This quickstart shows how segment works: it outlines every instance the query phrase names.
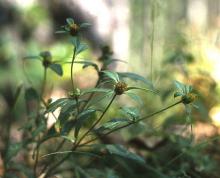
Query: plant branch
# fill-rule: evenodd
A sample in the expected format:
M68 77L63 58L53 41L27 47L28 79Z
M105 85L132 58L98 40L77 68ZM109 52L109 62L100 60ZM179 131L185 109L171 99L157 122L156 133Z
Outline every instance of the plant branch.
M177 102L164 108L160 110L150 114L139 119L135 121L129 122L129 123L119 127L108 132L98 137L92 138L94 139L89 140L86 142L78 146L83 146L96 140L101 137L103 137L119 130L127 127L134 124L146 119L147 119L163 112L183 102L181 101L183 100L181 100Z
M85 132L76 144L76 148L84 138L94 129L97 124L101 121L103 117L110 107L117 95L115 93L114 95L104 111L99 118L91 127L87 132Z

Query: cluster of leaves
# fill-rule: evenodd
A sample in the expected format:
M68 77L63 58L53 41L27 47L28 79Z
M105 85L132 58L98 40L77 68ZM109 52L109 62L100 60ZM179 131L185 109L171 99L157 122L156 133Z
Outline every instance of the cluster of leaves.
M102 55L99 59L103 64L101 68L94 62L83 60L76 60L78 55L88 48L85 44L81 43L80 36L80 30L90 25L86 23L77 25L72 18L67 18L67 24L57 33L65 33L69 35L71 43L73 47L73 55L72 60L67 63L71 64L71 71L70 75L72 87L69 91L68 97L60 98L55 101L44 101L45 86L47 83L47 70L48 68L60 76L64 75L60 61L54 61L50 52L46 51L36 56L29 56L24 58L24 60L35 59L41 61L44 69L44 78L40 92L32 87L25 88L25 97L27 109L27 115L28 121L21 129L26 136L20 143L10 143L4 160L6 171L5 177L13 177L11 170L15 170L20 171L28 177L36 177L41 176L46 178L58 174L68 175L76 177L134 177L140 171L139 177L167 177L165 174L150 166L143 157L130 151L122 145L112 144L106 144L96 141L118 130L140 123L145 124L142 121L167 110L172 107L182 103L188 108L196 98L191 86L185 85L179 82L175 82L178 90L173 97L182 97L177 102L148 115L142 116L140 112L136 107L124 106L118 109L122 112L123 117L117 118L103 119L113 102L122 95L126 95L136 102L141 105L142 99L133 90L141 90L145 95L149 93L155 95L158 93L149 80L137 74L128 72L115 72L107 69L109 64L120 61L111 57L113 53L108 46L102 47ZM99 77L95 87L87 89L79 89L75 83L73 73L74 64L83 64L83 68L89 67L93 67L96 71ZM30 145L34 145L33 156L33 163L29 165L15 165L13 158L22 150L28 150ZM50 128L47 128L47 121L51 114L57 122ZM133 86L128 84L129 79L137 83ZM104 109L97 106L101 102L105 103ZM58 117L53 113L58 110L60 111ZM143 87L138 87L138 82L141 82ZM97 164L92 164L95 160ZM189 109L186 110L189 114ZM52 143L56 143L51 146Z

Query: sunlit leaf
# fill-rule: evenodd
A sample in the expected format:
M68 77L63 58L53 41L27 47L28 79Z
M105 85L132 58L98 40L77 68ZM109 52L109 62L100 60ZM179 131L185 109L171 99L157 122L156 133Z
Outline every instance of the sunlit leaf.
M174 94L174 98L181 96L183 96L183 93L179 92L175 92Z
M153 89L153 85L152 85L151 81L145 78L144 77L134 73L128 72L118 72L118 75L122 78L128 78L135 81L140 81L147 85L152 89Z
M143 100L142 102L141 96L140 98L137 94L130 92L126 92L125 94L127 95L136 102L141 105L143 105Z
M99 133L100 131L100 133L106 130L112 130L118 127L128 123L131 121L125 118L114 118L116 119L111 119L111 120L105 123L100 127L98 129L94 129L96 130L94 131Z
M137 120L140 116L139 110L137 108L133 107L122 107L120 108L123 113L127 116L133 120Z
M151 92L156 94L157 92L153 90L145 88L139 87L129 87L127 88L128 92L130 90L141 90L147 92Z
M85 44L80 43L80 45L79 43L77 47L76 48L76 55L77 55L82 52L86 50L87 48L88 50L88 46Z
M177 89L181 91L183 93L185 93L185 85L177 81L174 81L174 83Z
M103 73L109 78L116 82L116 83L119 82L119 77L117 73L112 71L102 71L102 73Z

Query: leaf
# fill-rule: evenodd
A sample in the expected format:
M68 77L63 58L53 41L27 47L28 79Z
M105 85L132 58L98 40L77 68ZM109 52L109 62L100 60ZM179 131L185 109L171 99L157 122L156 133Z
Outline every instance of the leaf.
M100 133L106 130L112 130L122 125L126 124L130 122L130 120L123 118L117 118L113 119L105 123L100 127L97 129L95 129L95 133L96 132Z
M88 89L81 91L81 95L83 95L91 93L108 93L112 91L113 90L102 88L90 88L92 89Z
M103 73L109 78L116 82L116 83L119 82L119 77L117 73L116 72L108 71L100 71Z
M12 143L10 144L6 154L6 162L9 162L12 158L16 156L19 151L23 148L24 143L23 142L20 142L16 143Z
M148 80L142 76L141 76L137 74L128 72L124 72L122 73L123 72L118 72L118 75L122 78L128 78L135 81L140 81L147 85L152 89L153 89L153 85L150 80Z
M79 114L77 119L76 122L75 128L75 132L74 134L76 139L78 136L78 134L81 128L86 121L88 121L89 118L91 118L92 114L97 111L94 109L89 109L85 110Z
M129 87L128 86L127 91L131 90L135 90L133 89L137 90L141 90L147 92L151 92L156 94L157 92L153 90L145 88L139 87Z
M80 43L80 45L79 43L77 47L76 48L76 52L75 50L76 54L77 55L82 52L86 50L87 48L88 50L88 46L85 44Z
M174 94L174 98L181 96L183 96L183 93L179 92L175 92Z
M108 153L108 154L117 156L127 159L129 159L136 162L141 164L145 164L145 160L141 157L131 152L130 152L125 148L121 145L109 145L111 144L103 146L107 149Z
M107 66L114 62L118 62L127 63L126 61L117 59L107 59L109 60L104 60L104 65Z
M72 142L70 143L74 143L75 141L75 140L69 136L68 136L62 135L64 136L60 136L65 139L67 139L65 140Z
M74 106L76 105L76 101L74 99L66 98L61 98L57 100L50 104L47 109L46 113L53 112L59 107L63 108L64 106L68 105L69 107ZM81 102L81 100L78 101Z
M33 88L31 87L25 90L25 100L28 101L35 100L39 100L39 97L37 91Z
M74 24L74 20L71 18L67 18L66 21L68 24L68 25L72 26L70 25Z
M90 107L92 105L94 105L100 102L100 101L113 95L114 91L110 91L112 92L109 92L100 96L101 97L94 97L89 103Z
M182 93L186 94L185 91L185 85L177 81L174 81L174 83L177 89L181 91Z
M96 71L99 71L98 65L92 62L88 61L74 61L74 63L83 64L83 68L85 68L90 66L94 67Z
M137 108L133 107L122 107L120 108L121 110L125 115L130 117L133 121L137 120L140 116L139 110Z
M80 44L80 42L78 38L76 37L72 37L70 40L72 44L73 44L76 49L77 49Z
M60 76L64 75L63 74L63 71L61 66L62 65L58 64L52 63L54 64L49 65L49 68L54 71L54 72Z
M141 105L143 105L143 101L142 100L137 94L130 92L126 92L125 94L127 95L136 102Z
M89 23L82 23L81 25L80 23L80 28L86 28L91 26L91 24Z
M40 122L33 132L32 131L32 136L33 138L37 136L42 132L46 130L47 126L46 128L46 119L45 118L41 116L40 118Z
M57 34L66 33L68 32L63 30L59 30L55 32Z

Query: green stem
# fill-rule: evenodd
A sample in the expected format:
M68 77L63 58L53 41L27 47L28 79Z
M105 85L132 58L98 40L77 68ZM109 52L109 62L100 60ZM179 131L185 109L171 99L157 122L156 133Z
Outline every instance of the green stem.
M134 124L146 119L147 119L154 116L167 110L170 108L171 108L183 102L181 101L179 101L175 103L164 108L160 110L150 114L139 119L135 121L133 121L129 123L117 128L110 131L98 137L92 138L94 139L89 140L86 142L78 146L83 146L96 140L101 137L108 135L114 132L127 127Z
M84 138L85 138L88 133L92 131L92 130L102 119L105 114L108 110L112 103L116 97L117 95L115 94L109 103L105 110L99 118L92 126L79 140L73 147L71 150L71 151L75 151L76 149ZM68 154L62 159L49 169L46 174L45 177L46 178L49 176L50 176L51 172L61 164L67 159L69 158L69 156L73 153L70 153Z
M74 47L74 49L71 63L71 77L72 89L75 90L74 82L73 77L73 67L76 55L76 47Z
M41 89L40 97L44 102L43 97L46 85L47 75L47 69L45 66L44 71L44 73L42 86ZM37 145L36 152L34 167L34 175L37 176L37 168L39 157L39 148ZM40 105L40 101L39 100L38 109L38 113L37 118L39 118ZM38 142L40 140L39 136L38 138Z
M152 15L152 33L150 45L151 50L150 57L150 64L151 70L150 68L151 76L151 82L153 82L153 61L154 47L154 43L155 29L155 3L153 0Z
M110 107L117 95L115 93L114 95L104 111L97 121L95 122L87 132L85 132L76 144L76 147L80 144L83 139L94 129L97 124L101 121L103 117Z

